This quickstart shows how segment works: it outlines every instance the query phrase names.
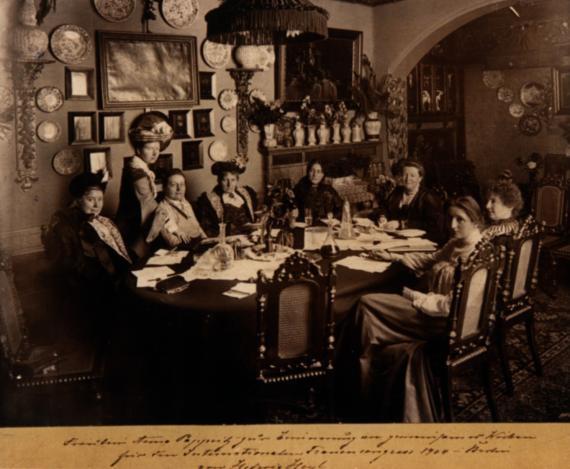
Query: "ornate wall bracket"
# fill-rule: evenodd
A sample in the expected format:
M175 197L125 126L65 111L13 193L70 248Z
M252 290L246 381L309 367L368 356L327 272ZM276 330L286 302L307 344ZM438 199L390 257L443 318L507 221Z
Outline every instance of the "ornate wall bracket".
M53 60L36 59L38 60L14 60L13 65L13 73L16 96L16 111L17 175L16 180L24 191L31 189L32 183L38 180L37 171L37 155L35 141L35 107L34 100L36 90L34 84L35 80L39 77L45 65L54 62Z
M248 160L248 117L250 109L249 96L249 89L251 81L257 69L237 68L227 70L235 82L238 101L236 113L237 127L237 157L245 164Z

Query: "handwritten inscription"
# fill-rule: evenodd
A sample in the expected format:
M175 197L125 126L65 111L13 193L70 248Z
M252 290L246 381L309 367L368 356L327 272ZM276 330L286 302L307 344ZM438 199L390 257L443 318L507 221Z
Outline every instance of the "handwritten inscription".
M70 450L91 447L106 448L105 454L109 454L108 467L134 466L141 467L148 460L168 462L182 460L194 467L201 469L321 469L341 467L357 457L360 462L359 467L376 465L380 459L418 457L429 458L462 455L477 457L508 454L520 449L530 440L536 440L535 435L496 430L477 432L455 433L443 431L405 433L344 431L339 427L337 432L302 431L269 429L265 432L249 435L234 431L223 434L221 428L216 435L205 437L203 432L174 435L160 434L141 434L134 437L118 436L90 439L78 436L71 436L63 441L62 445Z

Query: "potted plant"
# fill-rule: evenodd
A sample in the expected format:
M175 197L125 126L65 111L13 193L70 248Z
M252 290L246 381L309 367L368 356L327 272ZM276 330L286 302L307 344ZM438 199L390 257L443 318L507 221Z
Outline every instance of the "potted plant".
M283 117L284 113L279 100L269 103L255 96L253 96L250 110L249 121L257 126L264 131L264 145L267 147L274 147L278 144L275 138L275 124Z
M316 145L316 129L321 123L321 115L318 111L316 107L311 104L310 96L306 96L303 100L301 105L300 112L300 119L307 128L308 140L308 145Z

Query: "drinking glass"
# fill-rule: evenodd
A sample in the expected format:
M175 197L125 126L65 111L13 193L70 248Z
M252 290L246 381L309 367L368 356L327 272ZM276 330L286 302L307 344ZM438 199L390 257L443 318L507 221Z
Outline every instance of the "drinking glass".
M312 211L310 208L306 208L305 211L305 222L307 226L312 226L313 221L312 216Z

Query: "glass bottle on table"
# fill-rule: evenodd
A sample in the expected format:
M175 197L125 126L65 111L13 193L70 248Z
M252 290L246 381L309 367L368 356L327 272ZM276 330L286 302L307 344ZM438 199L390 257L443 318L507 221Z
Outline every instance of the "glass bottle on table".
M324 258L329 258L338 255L340 250L336 241L335 241L333 228L334 224L334 220L332 212L327 213L327 233L324 241L322 245L320 250L321 254Z
M226 224L222 222L219 225L219 240L218 244L214 247L212 251L215 260L214 265L214 270L225 270L230 268L233 264L235 257L234 249L227 243L226 238Z
M313 223L312 210L311 208L305 208L304 217L305 222L307 227L313 226L312 225Z

